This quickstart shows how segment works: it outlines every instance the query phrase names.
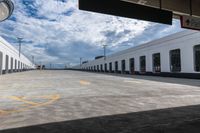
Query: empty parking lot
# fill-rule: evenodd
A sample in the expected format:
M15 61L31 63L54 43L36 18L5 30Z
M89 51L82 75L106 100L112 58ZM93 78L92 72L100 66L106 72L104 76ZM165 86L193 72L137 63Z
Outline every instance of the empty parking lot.
M157 77L143 76L124 76L100 74L74 71L31 71L26 72L0 76L0 129L2 133L13 132L38 132L51 132L53 133L58 132L89 133L87 132L98 133L114 133L151 132L173 132L175 129L181 132L192 130L196 131L195 128L191 129L190 127L198 123L200 116L200 84L199 80Z

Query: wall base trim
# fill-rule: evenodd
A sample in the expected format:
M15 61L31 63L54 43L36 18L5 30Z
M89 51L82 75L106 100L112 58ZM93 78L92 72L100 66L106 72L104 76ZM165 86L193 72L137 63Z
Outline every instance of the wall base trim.
M151 72L141 73L137 71L138 72L135 72L136 75L140 75L155 76L168 77L183 78L196 79L200 79L200 73L177 73L165 72L155 73Z

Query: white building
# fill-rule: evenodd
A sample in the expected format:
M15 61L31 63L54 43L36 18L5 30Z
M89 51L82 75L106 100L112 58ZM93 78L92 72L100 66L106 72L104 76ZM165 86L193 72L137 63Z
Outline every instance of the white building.
M105 72L135 74L157 75L164 76L184 77L189 78L200 78L200 32L196 31L183 31L154 41L141 45L122 51L106 57L91 61L80 66L76 66L75 68L85 70L99 72Z
M27 58L22 54L21 54L19 58L19 51L17 50L10 44L1 37L0 38L0 75L3 74L15 72L18 72L27 70L34 69L35 65Z

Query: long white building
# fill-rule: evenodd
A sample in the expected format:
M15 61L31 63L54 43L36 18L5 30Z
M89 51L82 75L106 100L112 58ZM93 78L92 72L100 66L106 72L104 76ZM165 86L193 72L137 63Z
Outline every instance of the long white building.
M35 67L35 65L27 58L22 54L21 54L19 58L19 51L14 48L14 47L1 37L0 38L0 75L10 73L23 71L28 70L34 69Z
M76 66L75 68L85 70L99 72L121 73L128 74L144 74L149 75L172 76L176 77L195 78L200 78L200 32L196 31L183 31L154 41L141 45L116 53L106 57L107 58L102 58L85 63L80 66Z

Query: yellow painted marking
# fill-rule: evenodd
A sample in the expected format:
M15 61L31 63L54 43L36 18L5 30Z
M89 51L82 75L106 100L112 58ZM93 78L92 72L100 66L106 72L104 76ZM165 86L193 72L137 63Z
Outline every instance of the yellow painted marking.
M91 83L87 81L83 80L80 80L80 84L85 85L90 85Z
M7 113L3 110L0 110L0 114L3 113Z
M40 103L37 103L30 101L25 100L22 98L15 96L9 96L11 97L7 97L13 100L19 101L24 103L34 105L38 105Z
M29 97L32 98L40 98L44 99L49 100L49 101L42 103L36 103L31 101L25 100L25 97L21 97L11 96L6 98L8 98L16 101L20 101L20 102L28 104L26 107L20 108L16 110L0 110L0 115L3 115L1 114L5 115L13 113L16 113L26 111L33 108L45 106L51 104L60 99L60 95L58 94L54 95L51 95L41 96Z

